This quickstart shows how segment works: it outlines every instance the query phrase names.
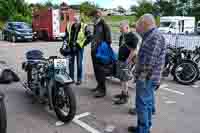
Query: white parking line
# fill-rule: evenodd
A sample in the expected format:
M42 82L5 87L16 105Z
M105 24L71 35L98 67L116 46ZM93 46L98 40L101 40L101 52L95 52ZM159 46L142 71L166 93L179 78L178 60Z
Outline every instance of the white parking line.
M78 119L88 116L92 114L89 112L88 112L75 116L75 119L74 117L73 122L80 126L86 130L91 133L102 133L100 132L99 131L92 127L80 120Z
M167 84L162 84L161 86L160 84L160 89L174 93L181 95L184 95L184 93L182 92L171 89L169 89Z
M74 119L73 122L77 124L86 130L91 133L102 133L97 130L93 128L87 124L80 120L76 119Z
M79 115L76 115L74 119L79 119L83 117L85 117L91 115L91 113L90 112L86 112Z
M162 90L164 90L174 93L181 95L184 95L184 93L179 91L174 90L167 88L162 88Z
M177 102L175 101L165 101L166 104L175 104Z

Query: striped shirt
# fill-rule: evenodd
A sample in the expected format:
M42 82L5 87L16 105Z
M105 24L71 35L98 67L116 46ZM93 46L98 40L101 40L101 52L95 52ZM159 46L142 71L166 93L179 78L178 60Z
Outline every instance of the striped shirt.
M159 85L161 77L162 69L164 65L165 59L165 55L166 49L165 40L163 36L159 31L158 29L153 29L144 35L143 41L138 54L138 60L136 66L136 73L135 75L137 80L152 80Z

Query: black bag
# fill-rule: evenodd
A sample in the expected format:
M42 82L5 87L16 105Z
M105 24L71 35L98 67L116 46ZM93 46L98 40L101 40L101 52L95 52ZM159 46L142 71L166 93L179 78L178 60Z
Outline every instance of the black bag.
M20 78L17 76L18 75L11 70L9 69L4 69L1 74L0 77L0 84L8 84L12 82L16 82L20 81Z
M66 40L64 40L61 48L60 49L60 54L64 56L67 56L71 54L71 49L69 45L68 45Z

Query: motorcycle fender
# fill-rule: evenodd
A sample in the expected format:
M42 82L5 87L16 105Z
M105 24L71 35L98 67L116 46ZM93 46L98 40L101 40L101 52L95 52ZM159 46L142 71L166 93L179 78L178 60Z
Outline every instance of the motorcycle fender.
M55 81L61 84L69 84L73 82L73 80L68 76L60 74L56 74L55 77Z

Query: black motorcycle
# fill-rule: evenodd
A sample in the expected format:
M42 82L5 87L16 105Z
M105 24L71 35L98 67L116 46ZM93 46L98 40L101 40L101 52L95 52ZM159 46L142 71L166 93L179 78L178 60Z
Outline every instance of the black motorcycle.
M7 127L7 114L6 116L7 112L6 114L6 109L4 101L4 95L1 91L0 93L0 133L6 133Z
M55 111L56 115L57 115L58 119L64 122L70 122L74 117L76 113L76 101L73 90L70 88L70 84L73 83L73 82L68 73L66 69L68 68L67 65L69 65L68 60L70 59L65 58L61 58L56 56L52 56L47 59L44 58L42 52L38 50L34 50L27 52L26 56L28 60L22 63L22 68L27 74L27 82L23 84L25 88L32 92L32 93L41 103L48 104L50 109Z
M0 71L1 69L0 78L0 84L7 84L7 85L12 83L15 82L19 82L20 80L17 74L8 66L7 65L5 61L0 61ZM7 131L7 115L6 108L5 104L4 99L5 96L3 92L0 91L0 133L6 133Z
M181 84L188 85L193 83L198 80L199 72L198 66L191 58L191 52L187 50L184 50L184 47L179 47L171 48L173 47L168 47L168 50L166 56L166 60L165 67L163 73L163 77L167 77L171 73L172 77L173 75L174 80Z

